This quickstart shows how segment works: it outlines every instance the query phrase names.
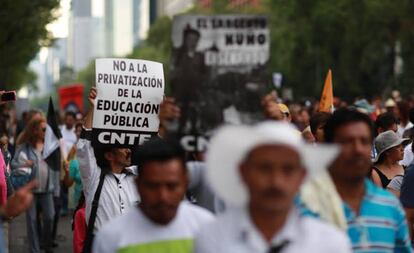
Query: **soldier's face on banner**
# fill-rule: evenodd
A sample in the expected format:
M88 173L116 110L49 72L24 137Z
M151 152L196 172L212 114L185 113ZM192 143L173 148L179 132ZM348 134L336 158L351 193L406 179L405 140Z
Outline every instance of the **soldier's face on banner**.
M199 36L195 34L191 33L188 33L185 38L185 42L184 42L186 47L188 51L195 51L196 48L198 44Z

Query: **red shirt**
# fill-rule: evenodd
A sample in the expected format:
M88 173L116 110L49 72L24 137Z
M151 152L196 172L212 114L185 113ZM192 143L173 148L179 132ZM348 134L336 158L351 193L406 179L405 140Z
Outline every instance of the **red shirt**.
M82 207L75 212L74 223L73 244L74 253L82 253L83 248L86 237L87 228L85 212L85 206Z

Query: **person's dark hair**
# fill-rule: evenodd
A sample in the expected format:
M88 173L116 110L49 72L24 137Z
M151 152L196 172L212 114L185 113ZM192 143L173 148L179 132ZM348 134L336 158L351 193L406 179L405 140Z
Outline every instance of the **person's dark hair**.
M41 114L42 116L42 112L40 110L36 109L32 109L28 111L26 115L26 119L25 117L26 122L24 123L28 123L32 118L35 114Z
M331 116L331 114L326 112L316 112L310 119L310 126L311 132L314 136L316 134L317 130L320 126L324 126L328 120Z
M76 114L72 111L66 111L65 114L64 118L65 116L65 118L69 116L74 117L72 118L76 119Z
M369 128L371 132L371 140L374 136L374 132L373 123L369 116L354 109L342 108L335 111L331 117L330 117L325 125L324 130L325 141L329 143L333 142L335 137L335 133L338 128L344 125L351 123L361 122L366 123Z
M383 152L380 156L379 154L378 160L374 163L374 165L383 164L386 156L387 151Z
M35 118L31 120L30 120L28 124L26 125L25 129L22 133L20 140L18 139L19 140L15 143L18 145L25 143L33 145L36 143L38 136L34 135L33 133L38 129L39 129L42 123L46 122L46 119L42 118Z
M132 164L137 165L139 170L139 174L142 175L145 167L145 164L149 162L157 161L161 162L166 161L173 159L177 159L181 161L185 169L185 162L184 158L185 156L185 152L181 146L175 141L170 140L166 140L156 137L148 141L133 152L132 160ZM184 173L186 171L184 168Z
M385 130L389 130L390 127L395 124L398 124L398 119L390 112L386 112L381 114L377 117L377 118L375 122L376 132L378 135L378 129L381 128Z
M105 157L105 153L113 151L114 147L108 146L100 146L99 144L97 145L93 145L93 149L96 160L96 162L100 169L107 171L110 171L110 165L108 161Z

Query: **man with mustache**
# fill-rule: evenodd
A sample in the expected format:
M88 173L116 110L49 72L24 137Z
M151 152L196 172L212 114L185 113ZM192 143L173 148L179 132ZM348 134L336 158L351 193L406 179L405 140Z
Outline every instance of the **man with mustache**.
M90 140L93 116L93 109L97 95L96 88L92 87L89 96L90 110L86 115L81 136L77 144L77 159L78 159L86 206L86 217L88 224L89 234L86 238L84 252L90 252L94 235L101 227L101 226L117 216L126 212L126 210L137 204L139 200L134 181L137 174L137 170L136 166L131 166L131 150L127 148L99 147L93 147ZM95 212L95 216L90 214ZM100 191L100 195L96 194Z
M294 207L294 200L307 174L319 173L336 155L338 150L334 147L318 146L311 146L305 143L292 125L284 122L267 122L252 126L228 126L218 131L211 141L207 155L207 177L212 188L220 198L224 200L228 209L214 221L202 228L196 239L195 253L226 253L230 252L245 253L273 253L318 252L335 253L351 252L349 242L345 234L328 224L313 218L302 216L298 209Z
M147 142L138 150L136 159L139 169L139 175L136 179L136 186L141 198L139 206L116 218L104 226L97 235L93 248L93 253L138 252L154 253L163 252L171 252L190 253L193 249L193 240L194 236L202 225L213 220L212 216L208 211L182 200L185 195L188 183L188 173L185 167L184 158L184 152L178 144L161 139L154 139Z
M374 133L372 122L368 116L355 110L349 109L338 109L327 122L324 129L325 142L330 143L334 143L341 146L341 153L329 168L329 172L337 191L341 198L343 203L343 209L347 225L347 230L354 252L412 252L405 215L400 203L391 193L374 185L367 177L370 173L371 167L371 146L373 142Z

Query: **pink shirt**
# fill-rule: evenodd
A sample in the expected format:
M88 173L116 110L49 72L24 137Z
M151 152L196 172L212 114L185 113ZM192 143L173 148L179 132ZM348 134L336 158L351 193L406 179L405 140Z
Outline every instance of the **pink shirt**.
M2 206L6 204L7 200L7 185L5 176L6 166L2 152L0 150L0 206Z

